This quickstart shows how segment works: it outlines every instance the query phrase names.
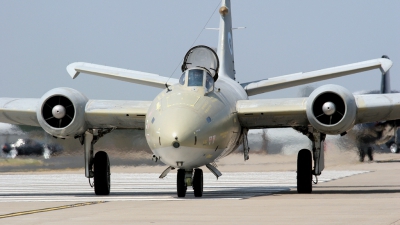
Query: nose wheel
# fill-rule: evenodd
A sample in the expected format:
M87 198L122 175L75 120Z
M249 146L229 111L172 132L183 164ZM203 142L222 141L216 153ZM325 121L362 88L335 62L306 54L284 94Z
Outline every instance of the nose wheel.
M197 197L202 197L203 193L203 173L202 169L194 169L194 173L190 170L185 171L185 169L179 169L177 175L177 193L178 197L185 197L186 195L187 188L188 186L192 186L194 191L194 196Z
M203 173L202 169L195 169L194 172L193 180L193 184L194 196L197 197L202 197L203 193Z
M100 151L95 154L94 161L94 186L95 194L98 195L109 195L110 191L110 164L109 159L107 153L103 151Z
M185 173L186 173L184 169L178 169L177 174L177 193L178 197L185 197L186 193L187 187L185 180Z
M299 151L297 161L297 189L298 193L311 193L312 191L312 161L311 152L307 149L303 149Z

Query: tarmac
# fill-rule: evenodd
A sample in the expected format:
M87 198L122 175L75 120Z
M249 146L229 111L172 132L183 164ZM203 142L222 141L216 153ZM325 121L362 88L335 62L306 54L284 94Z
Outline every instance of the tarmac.
M171 172L166 184L159 184L157 180L145 179L147 173L150 177L162 172L164 166L112 167L112 176L120 177L118 183L127 185L120 187L132 188L110 196L124 198L122 199L98 199L91 191L87 183L87 189L74 190L74 182L81 183L73 176L81 174L84 178L83 170L58 170L52 171L7 173L0 176L4 181L6 176L15 179L13 187L0 187L0 224L7 224L132 224L300 224L400 224L400 154L375 154L375 161L359 163L354 152L326 152L326 167L321 178L321 182L313 186L313 194L298 194L295 185L296 155L274 155L252 154L249 161L243 162L243 155L233 155L219 161L218 168L223 174L220 185L211 177L205 179L204 198L194 198L189 191L185 200L176 198L173 185L176 174ZM143 176L139 187L124 182L124 174L131 176ZM13 199L7 200L11 191L13 196L21 197L20 201ZM59 177L61 184L54 178L46 181L46 178ZM56 194L50 193L52 189L61 191ZM266 191L275 184L276 188L271 191ZM59 189L62 184L68 189ZM54 198L60 195L65 198L61 199ZM28 199L37 196L41 199ZM142 190L147 194L139 194ZM155 194L159 199L153 199ZM237 186L236 190L231 188Z

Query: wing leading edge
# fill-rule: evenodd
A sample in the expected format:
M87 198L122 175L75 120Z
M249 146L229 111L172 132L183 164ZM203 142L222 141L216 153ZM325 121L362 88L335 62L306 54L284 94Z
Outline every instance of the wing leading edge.
M303 73L298 73L276 77L269 78L265 80L258 81L246 83L241 84L244 88L249 96L291 87L305 84L313 82L325 80L348 75L375 69L380 69L384 73L389 70L392 65L393 64L391 60L384 58L379 58L377 59L371 60L330 68L314 71Z
M237 102L236 107L239 120L242 126L249 129L305 126L311 125L310 124L307 118L307 104L308 98L289 98L287 99L274 99L252 100L241 100ZM355 95L354 97L356 105L356 116L353 124L394 120L400 119L400 94L377 94L375 95Z
M80 73L85 73L98 76L134 83L155 87L160 88L166 88L166 84L169 86L179 82L177 79L160 76L156 74L142 72L112 67L94 64L82 62L75 62L67 66L67 71L74 80Z
M145 119L147 111L152 101L136 101L114 100L89 100L86 105L85 110L85 121L89 128L106 128L129 129L145 129ZM27 98L23 99L13 98L0 98L0 122L21 125L40 126L37 116L37 109L41 104L40 99Z

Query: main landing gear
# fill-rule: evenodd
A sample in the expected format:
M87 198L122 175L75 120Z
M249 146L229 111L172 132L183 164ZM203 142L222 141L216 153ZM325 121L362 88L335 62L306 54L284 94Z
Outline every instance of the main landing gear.
M197 197L202 197L203 193L203 173L202 169L187 170L183 169L178 169L177 176L177 193L178 197L185 197L186 195L187 188L188 186L192 186L194 191L194 196Z
M103 151L100 151L95 154L94 161L94 186L95 194L98 195L109 195L110 191L110 164L109 159L107 153Z
M297 193L312 193L312 185L313 181L312 178L313 174L316 178L320 175L324 168L324 142L326 135L312 130L314 129L310 128L305 131L301 129L297 129L307 136L312 142L312 151L307 149L303 149L298 152L297 165ZM316 180L315 184L318 182ZM314 164L311 163L314 161ZM311 166L314 165L314 168Z
M90 183L90 178L94 178L93 184L90 184L93 187L96 195L109 195L110 193L111 182L110 179L110 163L109 158L106 152L102 151L97 152L93 158L94 149L93 146L98 141L100 137L112 131L112 129L104 129L100 130L96 129L92 129L85 132L84 136L80 138L81 143L84 144L85 171L85 176L89 179L89 183Z
M297 161L297 189L298 193L311 193L312 191L312 159L311 152L307 149L303 149L299 151Z

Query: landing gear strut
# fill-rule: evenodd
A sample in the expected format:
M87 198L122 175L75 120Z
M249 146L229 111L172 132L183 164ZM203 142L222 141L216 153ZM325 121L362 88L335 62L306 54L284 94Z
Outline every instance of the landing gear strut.
M312 175L316 176L316 177L320 175L324 168L324 141L326 136L327 135L314 130L311 128L305 129L301 128L297 128L296 130L300 131L310 139L312 143L312 152L307 149L303 149L299 151L297 161L297 189L298 193L312 193ZM314 168L312 168L312 161L314 161Z
M106 152L102 151L97 152L93 158L94 150L94 144L103 136L108 133L114 129L91 129L86 131L84 135L79 138L84 147L85 171L85 176L90 179L90 178L94 178L94 189L96 195L109 195L110 191L110 165L109 158Z

